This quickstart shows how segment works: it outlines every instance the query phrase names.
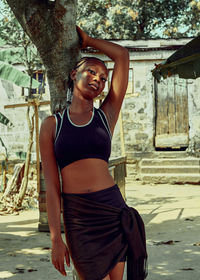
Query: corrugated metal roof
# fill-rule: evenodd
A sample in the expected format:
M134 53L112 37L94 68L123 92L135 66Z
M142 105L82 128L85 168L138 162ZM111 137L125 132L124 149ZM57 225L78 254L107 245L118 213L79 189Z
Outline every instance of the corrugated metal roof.
M200 36L198 36L185 45L174 53L166 60L162 63L157 65L156 66L152 71L153 76L159 81L161 77L166 78L172 75L174 75L178 74L180 78L191 79L195 79L199 77L200 77Z
M173 46L157 47L129 47L123 46L126 48L131 52L145 52L158 51L173 50L171 51L180 49L183 45L171 45ZM81 52L86 53L99 53L99 51L92 48L87 48L82 50L81 51Z
M183 46L191 40L191 38L181 38L179 39L167 39L169 40L164 39L138 40L107 40L109 41L117 43L122 46L126 48L131 52L142 52L161 51L172 50L172 51L180 49ZM83 53L99 53L98 51L90 47L87 48L82 50Z

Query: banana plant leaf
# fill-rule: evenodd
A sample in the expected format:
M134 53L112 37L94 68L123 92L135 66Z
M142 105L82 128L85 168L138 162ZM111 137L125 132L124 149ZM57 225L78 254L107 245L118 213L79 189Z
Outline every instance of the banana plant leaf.
M8 126L6 125L10 124L10 126L14 126L13 125L7 117L1 113L0 114L0 123L3 123L1 124ZM8 159L8 154L7 149L1 137L0 138L0 145L4 147L5 148L6 156ZM2 167L7 168L5 167L6 163L5 161L4 161L2 161Z
M7 48L0 50L0 61L2 61L9 64L20 63L22 62L22 59L24 55L24 51L22 47L14 47L10 48Z
M31 78L30 76L24 73L11 65L6 63L2 61L0 61L0 77L1 79L9 81L21 87L30 88L30 84ZM32 78L32 83L31 88L38 88L40 84L37 80L33 79Z
M160 81L163 76L164 79L173 75L177 75L181 78L188 79L195 79L199 77L200 77L200 36L198 36L182 47L173 54L166 60L162 63L157 65L156 66L152 71L152 75L154 76L157 81Z
M3 145L1 146L5 148L6 156L7 159L8 157L8 153L7 148L4 143L1 137L0 138L0 144ZM2 169L4 168L8 168L6 166L6 161L2 161Z
M3 125L8 125L8 124L10 121L7 117L0 112L0 123L5 124Z

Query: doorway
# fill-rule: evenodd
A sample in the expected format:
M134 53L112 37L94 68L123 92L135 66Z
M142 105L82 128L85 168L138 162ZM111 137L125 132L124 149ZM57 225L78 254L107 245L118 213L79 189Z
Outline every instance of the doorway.
M185 150L188 146L189 139L188 138L189 127L188 114L188 87L187 80L179 78L178 76L173 76L159 82L155 81L155 104L156 108L155 129L155 146L156 150Z

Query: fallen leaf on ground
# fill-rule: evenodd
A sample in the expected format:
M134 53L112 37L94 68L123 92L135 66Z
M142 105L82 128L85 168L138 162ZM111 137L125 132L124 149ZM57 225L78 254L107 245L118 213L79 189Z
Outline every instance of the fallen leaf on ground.
M26 271L30 272L39 271L36 269L31 268Z
M16 272L15 270L14 274L19 273L24 273L25 271L25 269L21 268L16 268Z
M200 242L196 242L198 243L194 243L193 246L200 246Z
M48 247L43 247L42 250L50 250L52 248Z
M40 258L40 261L45 262L50 262L49 258Z
M183 268L180 270L188 271L195 270L192 268Z
M7 253L8 256L11 256L16 257L16 254L14 253Z
M154 245L173 245L178 242L182 242L180 241L177 240L177 241L170 240L168 241L164 242L166 241L155 242Z

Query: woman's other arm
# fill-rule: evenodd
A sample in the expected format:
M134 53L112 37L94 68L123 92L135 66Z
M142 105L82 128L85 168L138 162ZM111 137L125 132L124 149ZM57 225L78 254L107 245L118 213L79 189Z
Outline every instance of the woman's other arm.
M48 221L51 235L52 249L52 262L57 270L59 270L61 274L66 275L66 272L64 268L64 258L69 267L69 255L65 244L62 239L61 232L61 200L59 174L54 152L54 141L55 129L56 125L55 118L52 116L45 119L41 125L40 134L40 151L42 163L42 167L45 181L46 191L47 212L48 216Z
M129 53L127 49L117 44L107 41L99 39L95 39L90 37L83 31L77 26L77 30L82 39L82 46L83 48L87 46L93 47L106 55L114 61L114 67L109 92L107 96L101 106L101 108L105 113L108 119L110 126L112 133L116 124L121 107L126 91L128 83L129 67Z

